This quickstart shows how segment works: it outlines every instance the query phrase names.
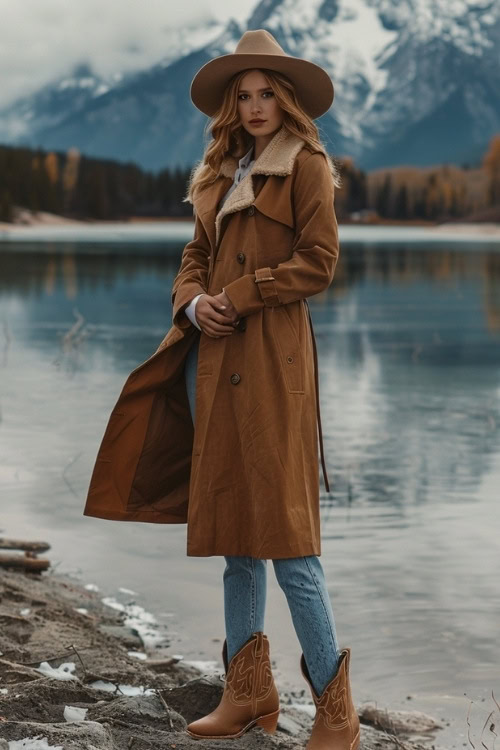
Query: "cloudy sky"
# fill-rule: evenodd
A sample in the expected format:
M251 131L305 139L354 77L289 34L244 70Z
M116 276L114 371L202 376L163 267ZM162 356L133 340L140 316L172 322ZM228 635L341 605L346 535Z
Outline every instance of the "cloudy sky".
M181 3L167 0L0 0L0 81L0 107L20 96L35 90L45 83L71 69L73 65L85 60L90 62L97 72L106 75L119 71L136 70L153 64L165 56L167 39L173 28L193 22L234 19L243 21L259 0L187 0Z

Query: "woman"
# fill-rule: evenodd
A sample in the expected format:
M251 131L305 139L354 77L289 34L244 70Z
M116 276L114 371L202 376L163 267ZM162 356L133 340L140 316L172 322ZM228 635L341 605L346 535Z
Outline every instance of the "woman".
M329 288L339 256L333 189L340 184L336 167L321 144L313 120L328 110L333 100L333 84L325 71L314 63L287 55L267 30L245 31L234 53L211 60L196 73L191 85L192 102L211 119L212 138L201 161L192 172L187 197L195 208L195 238L184 247L181 265L172 287L173 325L153 356L130 374L110 418L96 462L84 513L102 518L188 524L187 555L224 555L226 563L223 577L226 636L222 652L226 678L222 700L213 712L187 725L190 736L207 739L239 737L255 723L274 733L279 716L279 697L272 675L268 640L264 633L267 559L272 559L277 579L286 596L302 651L299 668L310 687L317 711L307 750L355 750L359 743L359 722L349 687L349 647L339 652L332 609L320 560L318 430L325 487L329 490L322 445L315 339L306 298Z

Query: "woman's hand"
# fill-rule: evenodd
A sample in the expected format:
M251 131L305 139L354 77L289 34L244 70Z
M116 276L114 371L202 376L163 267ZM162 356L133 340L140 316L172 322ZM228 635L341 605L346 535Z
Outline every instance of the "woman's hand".
M238 321L239 317L234 307L228 297L224 291L214 296L213 299L225 306L225 310L223 312L228 319L234 324Z
M234 324L238 318L235 310L224 291L217 295L212 296L205 293L199 298L195 308L195 313L196 319L204 333L212 337L216 338L229 335L234 332Z

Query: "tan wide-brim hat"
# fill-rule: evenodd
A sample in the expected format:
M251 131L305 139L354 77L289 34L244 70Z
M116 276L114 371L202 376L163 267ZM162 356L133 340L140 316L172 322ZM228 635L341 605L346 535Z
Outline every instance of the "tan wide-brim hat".
M244 69L265 68L282 73L290 79L294 86L298 100L306 113L313 119L327 112L332 104L334 96L333 82L327 72L318 65L307 60L288 55L269 32L263 29L245 31L237 45L234 53L223 55L210 60L198 70L191 83L190 94L194 105L206 115L213 116L222 104L224 92L231 77Z

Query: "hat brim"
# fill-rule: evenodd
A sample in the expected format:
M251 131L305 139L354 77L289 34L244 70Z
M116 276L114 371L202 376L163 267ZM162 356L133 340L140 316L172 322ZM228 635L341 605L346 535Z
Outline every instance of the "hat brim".
M325 70L313 62L292 56L256 53L233 53L214 58L201 67L195 75L190 85L190 96L195 106L206 115L214 116L222 103L224 92L230 78L236 73L246 69L265 68L280 72L289 77L294 85L298 100L306 113L314 120L329 110L334 98L334 88L332 80Z

